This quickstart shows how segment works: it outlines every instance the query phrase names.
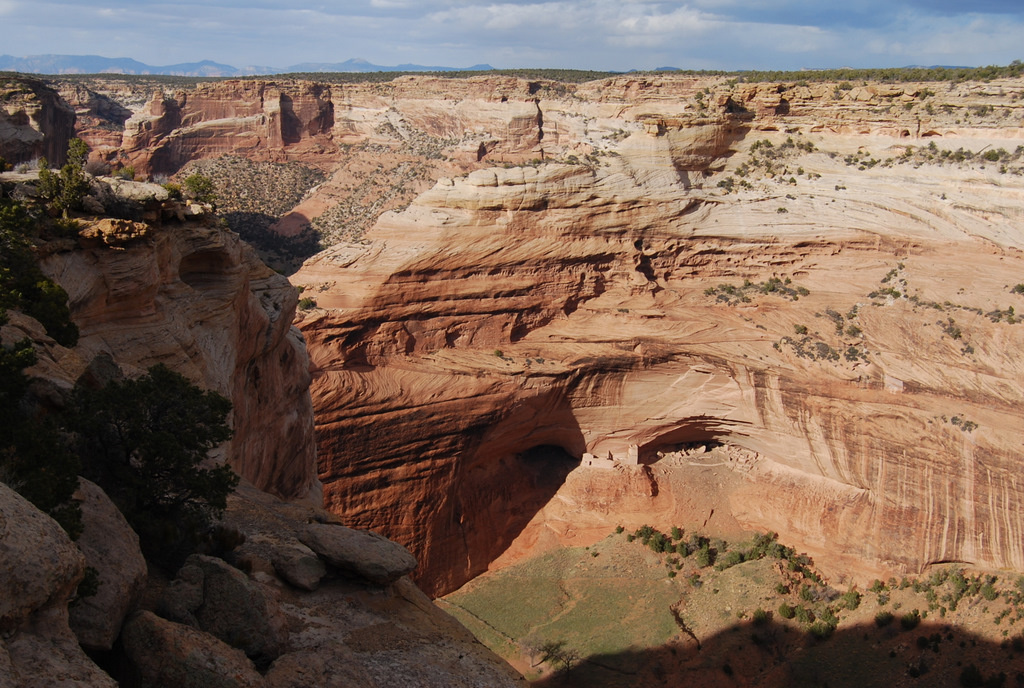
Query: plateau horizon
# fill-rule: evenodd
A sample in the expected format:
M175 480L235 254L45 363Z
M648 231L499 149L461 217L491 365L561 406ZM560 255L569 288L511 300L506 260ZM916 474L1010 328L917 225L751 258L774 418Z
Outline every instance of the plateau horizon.
M862 68L910 64L1003 65L1019 56L1019 37L1024 26L1024 10L1019 3L996 1L969 3L861 0L834 7L801 0L758 4L748 0L675 2L592 0L557 2L454 0L374 0L357 3L284 3L268 0L243 5L236 0L186 1L171 8L154 2L63 3L54 1L0 0L0 37L8 54L95 53L98 35L118 52L152 64L190 63L198 54L216 62L252 65L336 62L339 48L378 64L470 65L484 62L503 68L554 67L591 70L653 70L665 65L712 70L831 68L847 65Z

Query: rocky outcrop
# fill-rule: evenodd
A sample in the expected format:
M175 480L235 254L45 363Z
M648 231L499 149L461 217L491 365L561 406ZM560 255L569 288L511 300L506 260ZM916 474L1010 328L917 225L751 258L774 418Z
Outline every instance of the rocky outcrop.
M132 662L135 674L132 678L142 685L172 685L193 687L240 688L259 688L265 685L263 678L250 663L243 652L228 645L209 634L161 618L150 612L142 611L125 624L122 641L128 658Z
M164 615L175 621L196 627L243 651L251 659L268 664L280 655L287 642L288 634L285 620L276 600L259 584L249 580L245 574L217 558L193 554L178 573L177 578L169 591L165 608L169 613Z
M342 526L322 524L310 524L299 536L299 540L334 568L356 576L376 585L385 586L412 572L418 563L405 548L372 532L355 530Z
M321 470L327 505L351 525L374 529L406 545L421 562L416 578L430 593L448 591L483 571L509 546L521 554L553 542L586 544L619 524L683 525L713 531L774 530L834 576L863 581L951 561L1024 570L1015 449L1024 438L1010 418L1020 401L1021 368L1001 353L1020 345L1013 307L1021 260L1018 119L1019 82L959 86L936 97L918 84L863 91L833 85L764 84L702 89L687 80L626 77L576 91L593 97L576 107L595 115L614 102L618 110L576 142L594 146L586 163L484 169L440 181L402 213L384 215L360 243L340 244L307 262L294 279L316 295L317 308L299 316L313 360ZM717 442L754 457L710 470L688 485L656 457L693 442ZM645 467L608 473L598 482L569 471L584 453L625 458L634 445ZM956 113L982 113L954 132L946 104ZM568 115L542 100L545 126ZM925 129L956 139L931 146ZM995 111L974 109L985 98L1000 98ZM720 497L715 503L692 497L693 490Z
M60 96L57 92L40 81L28 78L6 76L0 78L0 138L0 155L10 164L26 162L45 156L51 164L63 164L69 140L75 135L75 112Z
M86 656L68 625L67 605L83 575L86 560L57 523L42 513L4 484L0 483L0 632L0 675L5 685L19 688L33 686L112 686L117 685Z
M81 503L83 530L76 543L85 557L86 565L95 569L98 586L95 594L83 598L70 608L70 624L80 644L90 650L110 650L117 638L126 615L138 600L146 583L148 573L146 562L140 550L138 537L100 487L82 478L75 499Z
M288 497L307 497L316 485L305 347L300 336L290 325L298 295L285 279L268 269L234 233L196 223L153 226L145 223L104 220L85 227L79 245L50 253L43 262L43 269L68 290L72 315L82 334L76 353L80 362L108 354L129 374L136 374L157 363L164 363L203 386L220 392L232 400L234 439L223 446L223 457L241 476L261 488ZM79 361L64 373L69 385L83 372Z

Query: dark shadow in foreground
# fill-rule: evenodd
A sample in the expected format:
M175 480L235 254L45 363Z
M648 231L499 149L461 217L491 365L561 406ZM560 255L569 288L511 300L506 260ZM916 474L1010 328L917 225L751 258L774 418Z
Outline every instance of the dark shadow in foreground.
M964 629L930 619L908 630L898 620L881 627L875 624L851 626L820 637L795 626L768 620L761 624L741 623L700 642L700 650L694 640L683 637L661 648L590 657L566 663L554 659L558 672L532 683L536 688L658 688L755 686L762 688L889 688L893 686L948 687L983 686L1011 688L1024 685L1024 637L1020 628L1010 628L1007 639L994 643Z

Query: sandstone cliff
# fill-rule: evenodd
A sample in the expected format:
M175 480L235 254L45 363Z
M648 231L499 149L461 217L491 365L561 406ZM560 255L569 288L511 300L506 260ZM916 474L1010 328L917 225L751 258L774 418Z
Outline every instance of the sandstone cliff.
M71 314L82 335L72 350L55 343L36 320L11 310L0 329L3 346L29 338L39 358L30 369L33 402L42 409L62 407L64 393L79 379L101 379L120 371L132 376L159 362L232 399L234 436L212 460L228 462L244 479L209 539L220 557L193 555L169 582L156 568L148 575L137 537L100 488L85 481L79 492L85 529L76 546L57 524L0 483L0 683L13 688L59 685L103 686L116 684L81 649L103 652L116 679L132 685L325 686L344 680L366 685L522 686L522 678L431 602L407 577L418 563L404 548L377 535L336 525L320 505L305 345L292 323L298 293L287 281L257 260L251 248L193 204L184 209L156 185L99 181L91 205L130 197L149 222L83 216L77 235L40 244L43 270L68 291ZM68 611L87 564L97 570L100 592Z
M172 171L186 161L232 153L260 160L302 160L331 174L277 228L311 220L335 246L309 263L296 279L321 308L300 317L313 359L321 466L329 506L356 524L379 527L422 557L421 579L432 590L446 590L483 570L523 531L516 553L542 542L594 535L620 520L662 517L722 528L773 528L829 568L861 577L952 560L1021 569L1012 417L1020 387L1013 351L1020 208L1021 83L1013 80L932 84L826 83L735 83L723 78L632 75L578 86L491 76L458 81L419 76L366 86L235 80L184 91L118 97L135 115L125 124L124 145L139 169ZM561 477L584 452L625 456L633 444L647 464L662 450L707 440L726 444L746 460L701 478L698 500L665 464L569 475L561 492ZM553 474L536 457L563 456Z
M75 135L75 112L60 96L56 91L35 79L5 76L0 79L0 155L10 164L26 162L45 156L51 163L59 165L63 163L69 140Z
M81 330L81 339L73 354L80 364L65 373L71 383L82 373L82 367L99 355L108 355L130 374L140 373L155 363L165 363L203 386L222 393L234 403L230 421L236 436L224 447L224 458L241 476L263 490L289 498L308 496L316 484L307 366L304 342L290 324L298 295L285 279L269 270L235 234L197 223L156 226L130 221L102 220L85 229L80 245L53 251L41 262L45 271L68 291L72 315Z
M321 307L299 316L313 359L321 471L328 507L359 526L379 528L421 556L420 582L433 592L448 591L484 570L510 545L520 554L546 542L588 542L620 523L677 522L713 530L770 529L813 555L827 573L856 580L952 561L1024 570L1015 413L1021 394L1021 371L1009 353L1022 342L1013 309L1021 266L1020 81L938 86L747 84L625 77L575 89L575 99L540 100L545 136L564 163L485 169L440 181L403 212L384 214L361 243L337 245L311 261L295 276ZM742 460L700 470L659 464L657 452L705 442L725 444ZM633 445L645 466L576 470L561 479L584 452L626 460Z

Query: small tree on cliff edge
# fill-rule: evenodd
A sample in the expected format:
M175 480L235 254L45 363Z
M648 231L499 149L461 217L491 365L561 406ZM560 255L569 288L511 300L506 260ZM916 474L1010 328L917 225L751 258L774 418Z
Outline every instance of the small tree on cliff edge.
M52 211L60 213L66 219L70 210L80 208L85 195L89 192L90 184L84 170L89 148L82 139L74 138L69 143L67 154L67 161L58 174L54 174L49 168L45 159L40 159L39 180L37 188L40 198L47 202Z
M105 489L140 536L143 551L151 560L174 567L193 549L202 530L226 508L226 498L238 484L238 477L226 464L211 468L200 467L210 450L232 437L226 420L231 408L230 401L215 392L202 390L162 364L151 367L146 375L133 380L113 381L98 390L77 387L72 397L70 425L78 434L85 475Z
M183 183L185 191L188 197L200 203L207 203L215 206L217 198L215 186L212 180L204 175L199 173L195 173L185 178Z

